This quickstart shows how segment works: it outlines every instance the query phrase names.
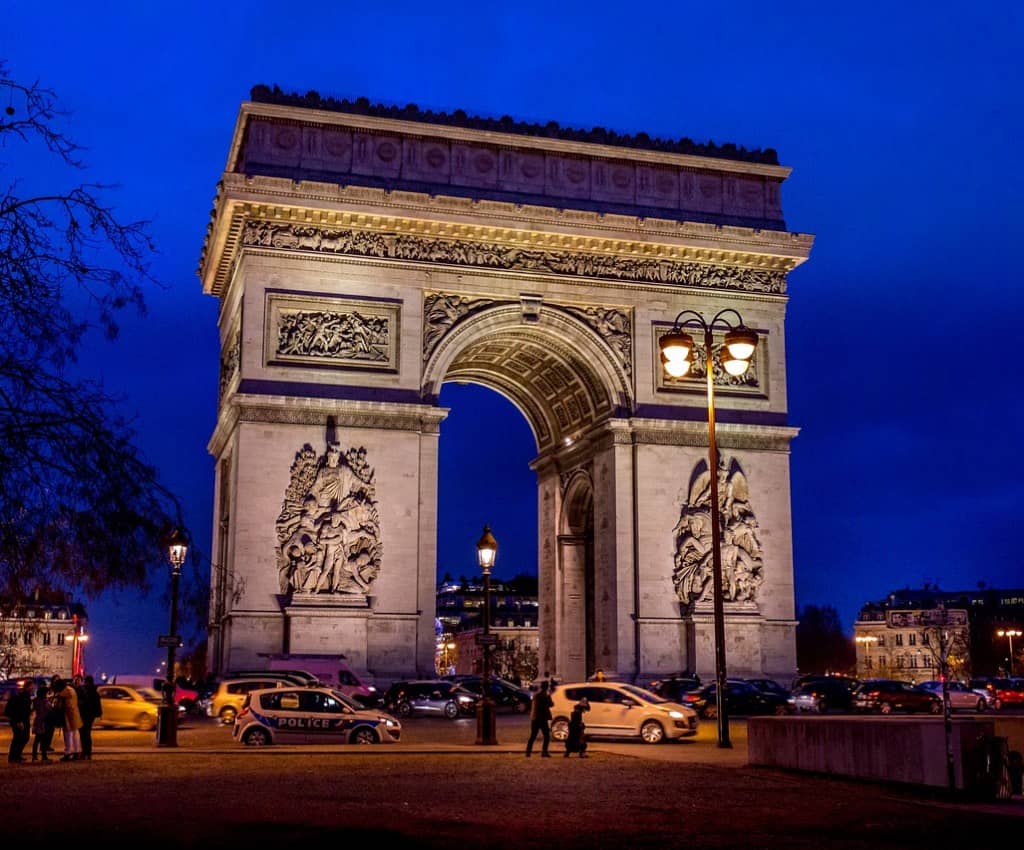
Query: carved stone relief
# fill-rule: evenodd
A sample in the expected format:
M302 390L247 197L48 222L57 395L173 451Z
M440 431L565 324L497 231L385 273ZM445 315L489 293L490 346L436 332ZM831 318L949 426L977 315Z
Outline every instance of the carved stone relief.
M396 369L397 305L341 299L304 298L269 292L267 306L266 358L268 363L282 364L287 363L318 364L346 367Z
M473 298L445 293L427 293L424 300L423 343L423 360L427 360L442 338L457 320L494 304L493 299Z
M242 246L436 263L503 270L530 271L604 279L649 282L774 294L783 294L787 290L784 271L705 264L661 258L632 257L553 251L492 243L460 241L393 233L381 233L248 219L243 226Z
M325 455L319 456L308 443L298 452L291 468L291 477L276 524L278 546L277 559L281 592L297 595L332 594L366 594L381 570L382 546L373 469L366 463L366 448L352 448L343 453L340 443L328 440Z
M221 354L218 390L218 399L222 400L226 391L232 380L238 372L240 367L241 343L240 333L236 330L231 339L230 343L224 347Z
M626 375L632 375L632 346L631 323L629 315L626 311L612 308L596 307L566 307L568 311L582 320L595 330L617 355Z
M754 602L764 578L762 551L758 536L759 526L750 502L748 481L736 458L727 459L719 453L718 481L720 517L722 524L721 548L723 601ZM683 506L680 519L673 533L675 548L673 582L678 597L682 602L690 604L713 598L713 566L710 500L710 478L706 460L695 467L691 480L688 501Z

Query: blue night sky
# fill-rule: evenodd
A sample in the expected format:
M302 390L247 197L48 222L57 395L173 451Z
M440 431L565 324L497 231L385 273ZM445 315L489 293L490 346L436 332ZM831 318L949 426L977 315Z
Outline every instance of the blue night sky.
M781 194L789 230L816 234L810 260L790 275L787 344L790 423L802 430L792 445L792 495L797 603L835 605L848 631L860 605L897 587L933 582L945 589L1023 585L1019 539L1023 395L1011 345L1020 341L1024 280L1012 253L1024 246L1024 175L1018 150L1024 135L1024 16L1018 3L957 3L683 2L635 4L520 2L494 13L487 4L330 3L292 7L278 3L12 2L5 4L1 54L13 79L53 88L73 115L68 130L86 148L87 180L120 184L113 199L123 219L149 218L161 252L154 268L167 287L150 293L148 318L124 315L121 339L91 345L81 365L123 398L143 451L187 505L191 530L202 549L210 549L213 465L205 448L215 423L218 352L215 299L203 294L195 272L213 199L240 106L257 83L345 98L539 122L774 149L793 171ZM524 419L507 401L482 388L447 385L440 400L454 410L442 429L439 572L476 574L474 543L487 521L500 542L498 576L535 571L536 541L532 438ZM143 599L128 594L87 601L92 635L87 660L91 673L144 672L165 657L155 640L167 627L166 573L154 564L154 590ZM66 186L71 177L0 154L31 186Z

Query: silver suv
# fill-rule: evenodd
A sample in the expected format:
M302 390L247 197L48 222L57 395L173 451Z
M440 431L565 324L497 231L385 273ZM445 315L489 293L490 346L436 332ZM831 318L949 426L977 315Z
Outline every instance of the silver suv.
M200 701L201 706L207 716L216 718L226 725L231 725L240 711L246 696L252 691L290 686L295 687L295 682L286 677L274 677L270 675L255 677L226 678L221 681L211 695Z

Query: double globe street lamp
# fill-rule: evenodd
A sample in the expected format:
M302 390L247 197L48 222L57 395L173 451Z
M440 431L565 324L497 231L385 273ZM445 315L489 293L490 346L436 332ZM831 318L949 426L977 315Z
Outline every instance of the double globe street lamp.
M1014 676L1014 662L1013 637L1021 637L1024 632L1017 629L1001 629L996 632L997 636L1008 638L1009 644L1009 676Z
M178 709L175 699L176 686L175 673L176 651L181 642L177 632L178 591L181 569L186 559L187 551L187 539L179 529L174 529L167 541L169 560L172 566L171 587L170 634L160 637L158 644L167 648L166 679L164 686L164 700L158 711L158 724L157 745L164 747L177 747L177 735Z
M721 549L721 525L718 489L718 456L716 440L714 391L715 373L714 329L725 331L723 347L718 359L725 372L733 376L742 376L746 371L757 346L758 334L745 326L739 313L735 309L727 308L720 311L708 322L697 312L685 309L677 315L671 330L659 338L662 365L666 374L674 378L685 377L694 363L695 338L683 329L690 326L704 333L703 350L705 363L708 423L708 462L709 466L712 551L713 607L715 650L717 733L719 748L731 748L726 698L727 676L724 625L723 584ZM728 314L735 317L736 325L727 320Z
M482 673L481 696L477 704L477 735L475 743L479 745L497 745L496 732L496 706L491 693L491 648L493 639L490 630L490 602L491 586L490 581L491 571L496 559L498 544L491 532L489 525L485 525L482 536L476 545L479 565L484 578L483 632L477 638L482 647Z

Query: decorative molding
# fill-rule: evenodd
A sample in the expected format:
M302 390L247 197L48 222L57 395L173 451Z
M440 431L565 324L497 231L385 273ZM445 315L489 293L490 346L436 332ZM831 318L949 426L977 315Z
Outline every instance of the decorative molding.
M266 327L264 335L264 358L268 365L308 365L391 371L398 370L398 341L400 322L400 305L338 297L312 297L269 292L266 297Z
M783 271L708 264L674 260L667 254L658 257L657 246L643 245L645 256L628 256L553 250L492 242L437 238L397 232L385 233L349 228L334 228L288 222L246 219L242 228L241 243L243 247L332 255L342 255L512 271L526 271L587 278L656 283L781 295L786 293L786 277Z

